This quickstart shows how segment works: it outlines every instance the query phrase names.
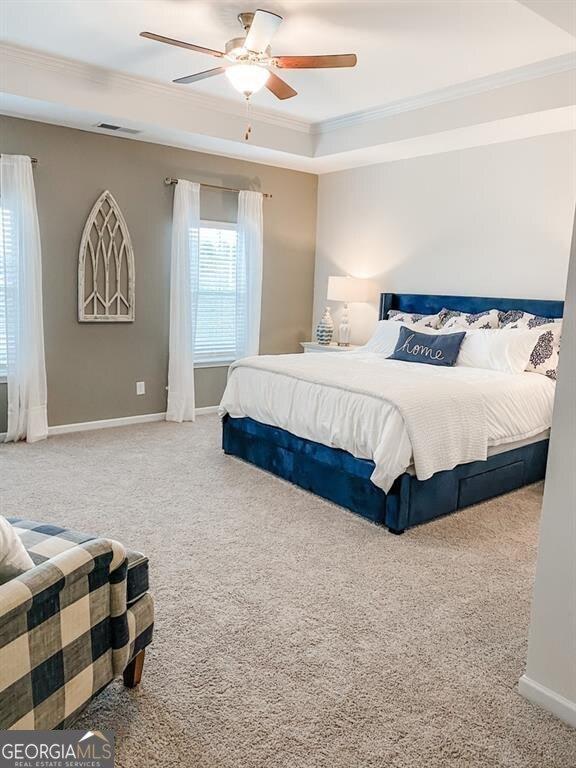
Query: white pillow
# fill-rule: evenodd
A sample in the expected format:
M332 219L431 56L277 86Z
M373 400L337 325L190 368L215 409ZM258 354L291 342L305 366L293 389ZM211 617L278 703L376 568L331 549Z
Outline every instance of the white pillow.
M393 320L382 320L378 322L371 338L360 350L380 354L388 357L394 352L399 336L401 327L404 326L422 333L427 333L433 335L443 332L436 329L432 329L428 327L423 327L417 323L405 322L398 322L395 317Z
M5 517L0 516L0 584L2 584L34 567L34 563L11 525Z
M393 353L399 337L400 330L402 323L392 320L380 320L377 324L375 329L370 339L360 350L370 352L381 354L387 357Z
M520 330L492 329L488 330L480 329L473 329L466 332L466 336L461 346L456 365L461 366L496 370L508 373L521 373L526 370L531 354L538 339L540 331L528 330L524 331Z

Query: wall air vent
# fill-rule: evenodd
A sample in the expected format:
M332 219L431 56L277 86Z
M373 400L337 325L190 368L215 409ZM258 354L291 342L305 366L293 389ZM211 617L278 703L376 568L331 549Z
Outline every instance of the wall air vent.
M95 126L109 131L117 132L134 135L134 134L138 134L142 131L135 129L130 128L108 123L102 122Z

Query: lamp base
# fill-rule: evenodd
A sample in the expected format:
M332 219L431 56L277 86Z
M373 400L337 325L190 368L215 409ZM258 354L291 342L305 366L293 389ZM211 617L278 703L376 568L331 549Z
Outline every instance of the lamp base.
M345 303L338 331L338 346L346 347L350 345L351 329L348 320L348 305Z

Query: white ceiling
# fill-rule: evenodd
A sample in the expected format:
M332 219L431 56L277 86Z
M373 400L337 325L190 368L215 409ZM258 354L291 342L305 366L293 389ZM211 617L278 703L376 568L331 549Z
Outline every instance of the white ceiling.
M319 173L355 166L576 129L576 0L350 0L343 2L308 0L266 1L264 7L282 14L285 19L273 43L276 54L357 53L359 64L354 70L286 71L282 76L300 91L298 97L281 103L266 91L256 95L250 119L253 129L249 143L244 140L247 118L244 102L223 77L188 86L173 85L172 78L215 66L215 59L139 38L138 32L147 30L216 48L241 32L236 13L257 8L243 2L180 0L0 0L0 113L101 132L98 122L114 123L136 131L134 138ZM36 147L21 150L33 155Z
M295 71L282 73L300 95L281 103L265 90L254 98L254 106L313 123L376 107L574 51L574 38L562 27L530 9L539 3L508 0L404 0L397 2L384 0L337 2L312 0L270 1L263 6L284 16L284 21L272 45L276 54L358 53L358 66L353 70ZM241 11L256 10L249 2L209 2L190 0L80 0L2 0L0 14L2 38L5 42L166 84L178 77L215 66L215 59L139 38L139 31L148 30L221 50L226 40L242 33L235 16ZM224 76L180 88L239 102L239 98ZM562 3L552 0L553 6L562 8Z

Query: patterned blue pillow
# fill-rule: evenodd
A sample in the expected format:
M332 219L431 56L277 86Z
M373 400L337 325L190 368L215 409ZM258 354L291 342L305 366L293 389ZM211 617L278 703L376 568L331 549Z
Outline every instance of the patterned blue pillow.
M439 312L439 328L448 329L446 328L485 329L499 328L500 313L497 309L492 309L475 313L467 313L456 310L451 310L444 308Z
M440 314L427 315L415 313L408 313L398 310L389 310L388 315L388 320L392 320L397 322L410 323L411 325L436 329L439 327L440 318Z
M401 326L398 341L393 353L388 359L398 360L408 362L415 362L438 366L454 366L458 357L461 345L466 335L466 331L450 334L438 334L420 333L409 328Z
M553 323L560 323L561 319L550 318L534 315L530 313L519 310L511 310L502 314L500 320L500 328L522 328L531 329Z

